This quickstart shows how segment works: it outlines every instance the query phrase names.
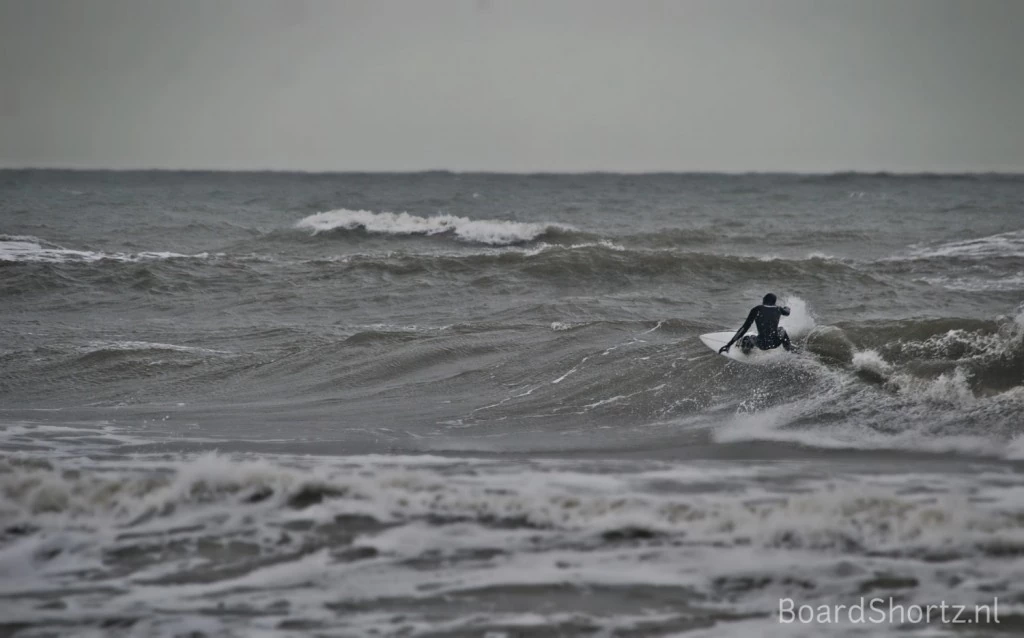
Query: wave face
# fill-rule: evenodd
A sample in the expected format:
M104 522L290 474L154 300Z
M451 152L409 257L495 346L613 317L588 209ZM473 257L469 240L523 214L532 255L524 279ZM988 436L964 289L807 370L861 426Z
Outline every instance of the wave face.
M780 596L846 605L867 592L923 604L1021 599L1024 436L1024 230L1021 226L1024 180L1010 176L565 175L329 175L0 171L0 500L0 633L32 635L217 635L298 634L410 636L519 635L760 635L779 628L774 616ZM702 346L699 334L737 329L748 311L770 290L793 310L783 322L801 351L752 366L729 361ZM893 625L871 635L926 635L929 627Z

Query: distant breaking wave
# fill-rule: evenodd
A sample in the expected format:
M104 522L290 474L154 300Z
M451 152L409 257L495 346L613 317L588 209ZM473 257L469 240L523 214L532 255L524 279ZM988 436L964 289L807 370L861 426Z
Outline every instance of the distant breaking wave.
M91 262L106 260L129 262L152 260L191 258L201 259L209 257L208 253L189 255L171 252L109 253L68 249L32 236L10 235L0 235L0 262L42 262L46 263Z
M424 217L404 213L378 212L358 210L337 209L308 216L298 222L295 227L312 230L314 234L333 231L362 229L366 232L389 235L423 235L427 236L450 234L463 241L499 246L526 243L551 235L576 233L576 229L568 225L551 222L518 222L502 220L476 220L450 215L440 215Z
M933 246L912 246L911 258L919 259L940 258L976 258L999 257L1024 257L1024 229L977 238L953 241Z

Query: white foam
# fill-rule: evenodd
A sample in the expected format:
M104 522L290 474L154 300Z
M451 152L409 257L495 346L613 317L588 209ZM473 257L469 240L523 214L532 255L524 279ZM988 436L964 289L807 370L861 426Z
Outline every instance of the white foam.
M94 261L104 258L103 254L94 252L70 250L58 247L45 247L34 238L28 237L20 237L16 239L0 240L0 260L10 261L62 262L71 260Z
M594 247L605 248L617 252L623 252L628 250L625 246L613 242L609 240L601 240L596 242L584 242L570 245L568 248L575 250Z
M138 625L146 635L169 635L188 625L258 636L260 624L286 618L324 622L322 633L338 633L340 625L355 621L361 633L429 633L501 626L516 629L579 621L610 630L673 622L674 609L588 610L571 591L593 587L665 587L731 615L765 611L797 581L813 581L815 595L832 599L858 593L865 575L896 572L919 580L914 596L977 591L970 579L980 574L1017 595L1024 565L979 553L978 546L1021 543L1021 478L1012 473L977 474L885 472L851 475L828 462L752 463L444 459L439 457L249 458L205 455L183 462L160 457L88 462L69 472L59 464L0 467L0 503L14 508L3 516L41 528L0 546L0 572L12 576L0 592L31 592L31 605L9 605L8 622L40 622L35 604L59 595L68 607L46 613L65 622L92 622L129 613L147 618L157 608L175 623ZM467 616L447 613L450 598L490 600L494 589L571 586L559 608L523 614L499 607ZM213 564L200 564L190 548L198 543L255 545L257 556L203 557ZM323 535L328 528L342 534L346 515L369 514L388 525L361 532L350 541ZM716 584L723 578L766 580L763 588L723 593ZM290 497L313 488L322 490L323 500L302 508L287 506ZM916 560L920 551L952 553L954 559L938 563ZM49 507L32 510L44 485L58 496ZM969 579L951 586L933 576L945 569ZM178 582L159 580L199 569L208 577ZM357 561L344 558L347 549L373 550ZM129 556L131 570L125 574L117 556ZM336 605L352 605L354 614L338 614ZM838 569L845 563L856 563L853 574ZM662 536L628 536L635 529ZM252 559L252 569L236 570Z
M920 259L924 259L940 257L971 257L975 258L996 257L1024 257L1024 230L1017 230L973 239L952 241L934 246L923 246L919 245L911 246L910 257Z
M1016 388L992 397L977 398L970 389L968 374L956 369L932 379L916 377L904 372L888 372L888 378L883 373L884 389L868 386L855 379L835 374L836 387L823 387L810 398L772 407L741 411L712 433L713 440L720 443L767 441L809 446L822 449L895 450L928 453L953 453L999 458L1013 458L1022 451L997 434L963 428L960 423L976 419L979 414L1012 414L1024 401L1024 388ZM840 396L855 416L834 424L820 422L817 417L823 411L827 413ZM862 365L867 369L882 364L867 354ZM893 423L881 415L900 414L899 422ZM860 398L851 403L851 393L858 393Z
M127 341L91 341L80 349L87 353L105 351L166 351L211 354L232 354L226 351L197 347L155 342L125 340Z
M953 407L969 407L978 401L969 385L970 374L962 368L955 368L952 372L940 374L936 379L923 379L907 374L896 374L888 382L891 386L896 388L900 393L935 404Z
M802 298L795 296L791 296L786 299L785 305L790 308L791 314L787 317L783 317L780 323L787 331L791 338L797 339L807 335L814 329L816 323L805 302Z
M973 292L1008 292L1024 290L1024 273L1019 272L1010 276L995 278L967 277L926 277L919 280L929 284L956 291Z
M551 323L550 327L552 331L558 332L570 330L581 324L568 323L559 321L556 321Z
M802 445L814 448L841 450L901 450L926 453L956 453L1001 458L1014 458L1003 442L978 435L949 435L939 436L913 429L897 433L878 432L863 428L852 428L847 425L831 426L820 424L811 429L791 428L786 427L797 415L783 415L773 414L769 411L736 415L734 420L714 432L713 439L720 443L732 443L754 441L766 441Z
M149 462L142 461L135 470L97 473L78 469L70 474L56 467L11 468L0 476L5 509L33 513L44 523L48 514L70 515L85 523L102 525L133 520L147 512L175 512L175 517L193 513L239 516L237 523L255 513L291 515L291 509L279 507L295 494L312 489L325 491L319 517L329 521L340 512L371 514L381 520L414 522L430 516L477 521L524 520L536 529L576 530L587 534L626 527L686 532L689 539L722 540L749 533L763 535L769 515L780 524L793 525L793 510L823 513L839 522L844 499L860 499L868 490L862 478L846 492L833 480L829 496L779 494L772 500L753 507L746 501L749 494L695 493L668 494L650 493L643 488L651 481L665 481L667 470L609 475L552 467L542 470L478 461L459 471L461 460L443 472L431 469L399 469L403 466L360 461L361 472L334 462L301 465L263 460L239 460L208 453L186 462L165 464L162 472L153 473ZM706 484L717 475L712 464L699 473L683 471L672 475L675 481ZM863 527L861 533L885 533L886 543L917 542L921 534ZM266 498L246 505L246 495L269 487L274 492ZM163 528L168 523L153 519L153 523L132 525L134 532ZM825 520L814 514L805 529L816 532ZM989 523L1017 527L1013 521L996 518ZM733 480L743 477L731 468L725 468ZM312 506L302 512L305 517L318 515ZM916 507L918 500L908 496L904 504ZM977 516L984 513L973 506L966 508ZM778 468L769 466L765 471L778 473ZM752 480L757 485L758 467Z
M866 350L854 352L852 363L853 367L858 370L868 372L883 378L891 372L892 367L876 350Z
M0 235L0 261L55 263L78 262L94 262L104 260L131 262L189 258L204 259L210 257L209 253L200 253L190 255L170 252L108 253L103 252L74 250L61 247L30 236L18 236Z
M377 212L362 210L337 209L308 216L297 222L296 227L319 233L339 229L349 230L361 228L370 233L398 235L434 235L450 233L465 241L500 246L532 241L552 230L570 231L575 230L571 226L550 222L520 222L501 220L476 220L450 215L440 215L425 217L405 213Z
M790 261L820 261L838 263L854 263L850 260L818 251L812 251L801 257L797 256L784 256L776 254L763 254L755 255L741 254L736 256L744 258L753 258L763 262Z
M971 331L963 329L952 329L944 333L932 336L922 341L907 341L896 344L901 354L905 356L924 359L935 358L941 359L948 358L964 361L975 358L990 358L1011 355L1024 345L1024 312L1019 312L1012 321L1005 317L998 318L999 328L996 332Z

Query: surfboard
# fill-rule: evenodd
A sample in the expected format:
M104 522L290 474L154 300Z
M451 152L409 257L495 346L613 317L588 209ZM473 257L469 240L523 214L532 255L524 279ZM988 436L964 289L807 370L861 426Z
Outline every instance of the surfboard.
M764 363L776 360L788 353L781 347L769 350L754 349L748 354L744 354L738 343L733 344L728 353L722 355L734 360L744 363ZM725 331L700 335L700 339L704 345L716 353L723 346L733 337L736 331ZM757 336L756 329L746 334Z

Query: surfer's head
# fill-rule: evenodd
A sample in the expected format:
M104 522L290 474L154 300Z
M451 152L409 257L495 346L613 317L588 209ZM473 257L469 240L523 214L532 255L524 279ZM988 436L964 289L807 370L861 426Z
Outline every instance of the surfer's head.
M776 295L772 293L768 293L763 297L762 304L765 305L773 305L776 303L777 299Z

